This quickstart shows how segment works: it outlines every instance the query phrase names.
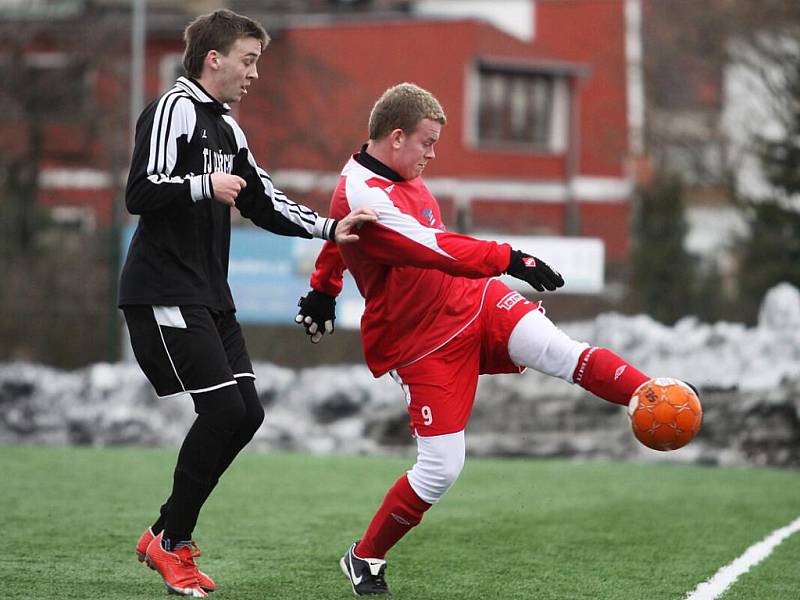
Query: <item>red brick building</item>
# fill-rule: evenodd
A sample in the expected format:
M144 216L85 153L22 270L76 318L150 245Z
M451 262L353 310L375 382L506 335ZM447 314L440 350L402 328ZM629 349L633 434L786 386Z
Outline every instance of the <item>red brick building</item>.
M412 81L432 91L441 101L449 118L432 164L426 171L426 182L440 200L446 220L452 227L473 231L500 231L521 235L579 235L603 238L609 261L624 261L628 253L632 155L641 152L641 88L638 82L640 0L523 0L515 2L412 2L407 10L353 15L346 18L298 16L279 20L249 12L263 22L274 38L259 64L260 80L236 112L257 159L288 194L327 213L327 200L346 157L366 140L367 118L372 104L385 88L402 81ZM41 177L41 198L53 207L91 202L99 223L109 220L113 178L90 161L50 162ZM180 63L180 32L187 19L151 17L146 48L146 99L152 99L172 83Z

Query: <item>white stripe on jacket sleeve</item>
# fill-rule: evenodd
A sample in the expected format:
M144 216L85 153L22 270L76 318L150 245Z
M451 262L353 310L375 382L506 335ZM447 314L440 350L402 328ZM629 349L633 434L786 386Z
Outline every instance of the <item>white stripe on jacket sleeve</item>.
M274 211L290 222L302 228L314 237L323 237L323 224L318 225L319 215L314 211L289 199L282 191L274 187L272 180L268 173L258 166L252 153L248 147L246 137L240 126L232 117L225 115L224 119L233 129L239 149L246 149L249 164L255 169L264 187L265 199L271 202Z
M159 101L155 114L151 134L147 170L148 178L155 183L168 182L176 182L170 176L177 159L177 140L184 134L190 142L195 127L196 117L192 101L182 92L176 91L165 94Z

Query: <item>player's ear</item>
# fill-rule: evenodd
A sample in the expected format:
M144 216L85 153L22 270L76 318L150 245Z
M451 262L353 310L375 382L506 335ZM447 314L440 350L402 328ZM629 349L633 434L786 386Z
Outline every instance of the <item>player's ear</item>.
M397 149L401 146L403 141L405 138L405 132L401 128L397 128L390 132L389 137L391 144L393 148Z
M205 62L211 69L215 70L219 68L219 62L220 56L217 50L210 50L206 56Z

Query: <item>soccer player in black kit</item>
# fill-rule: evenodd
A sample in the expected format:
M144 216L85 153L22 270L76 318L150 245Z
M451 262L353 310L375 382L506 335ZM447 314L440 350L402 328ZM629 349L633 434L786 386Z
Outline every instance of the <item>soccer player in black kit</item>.
M339 221L325 218L287 198L255 162L241 128L230 115L228 103L240 101L258 76L256 64L269 39L261 24L225 9L196 18L185 30L184 77L142 112L137 124L132 162L126 189L126 208L140 218L121 274L119 304L124 313L136 359L160 397L189 392L197 415L179 451L171 492L154 524L146 529L136 545L137 557L160 573L170 593L201 598L217 587L212 579L198 569L194 559L200 554L191 537L202 506L239 451L250 441L265 417L254 384L254 375L227 280L229 254L231 207L263 228L281 235L326 239L345 244L359 239L354 230L377 217L372 210L355 211Z

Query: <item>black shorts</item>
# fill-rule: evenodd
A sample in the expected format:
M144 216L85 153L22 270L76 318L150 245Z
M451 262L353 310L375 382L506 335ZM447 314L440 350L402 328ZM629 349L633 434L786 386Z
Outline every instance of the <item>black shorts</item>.
M183 393L201 393L236 384L236 378L246 377L255 378L242 333L233 311L215 312L206 307L193 305L176 307L131 305L122 307L129 331L132 348L137 361L159 396L163 397Z

